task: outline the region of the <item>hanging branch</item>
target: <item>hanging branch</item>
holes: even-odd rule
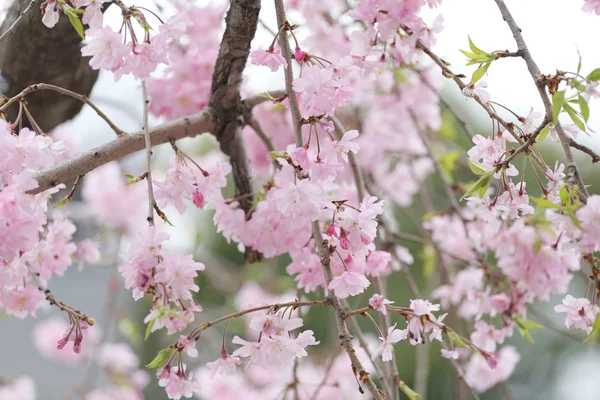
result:
[[[520,57],[524,60],[537,88],[545,110],[545,121],[549,121],[553,120],[552,102],[546,90],[546,84],[541,78],[541,74],[539,68],[533,59],[531,54],[525,42],[520,29],[511,14],[503,0],[495,0],[504,20],[510,29],[517,45]],[[554,122],[554,126],[566,157],[567,159],[567,180],[570,184],[577,185],[580,195],[580,199],[585,203],[589,195],[580,174],[571,150],[571,143],[570,139],[566,134],[557,118]]]

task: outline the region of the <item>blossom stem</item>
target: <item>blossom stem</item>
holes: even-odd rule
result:
[[[327,299],[325,300],[302,301],[304,302],[295,301],[284,303],[279,303],[257,307],[252,308],[230,314],[209,322],[204,323],[192,331],[188,336],[190,340],[193,340],[199,338],[203,331],[223,321],[228,321],[253,312],[272,309],[272,313],[286,307],[320,306],[325,306],[330,305],[330,301]]]
[[[56,299],[54,295],[42,282],[39,277],[39,273],[35,272],[31,266],[27,263],[27,267],[33,278],[39,290],[44,294],[46,299],[51,305],[55,306],[62,311],[68,313],[69,317],[77,320],[81,320],[87,322],[91,326],[95,325],[95,320],[91,318],[67,304],[63,302]]]
[[[40,83],[30,86],[26,88],[18,94],[10,99],[0,107],[0,112],[4,112],[9,107],[16,102],[21,100],[26,96],[31,93],[42,90],[49,90],[71,97],[84,103],[91,107],[98,115],[101,118],[106,122],[119,138],[126,133],[120,129],[92,102],[85,96],[60,87],[55,85]]]

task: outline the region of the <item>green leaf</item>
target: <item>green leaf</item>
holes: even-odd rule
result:
[[[135,176],[131,174],[125,174],[124,176],[130,179],[135,179]]]
[[[580,112],[583,118],[586,123],[588,122],[590,112],[588,103],[587,102],[583,96],[579,95],[578,98],[580,108]]]
[[[469,62],[481,63],[489,60],[489,56],[486,54],[481,55],[469,52],[462,50],[458,50],[460,51],[468,58],[472,61]]]
[[[481,65],[473,74],[471,81],[469,82],[469,86],[474,84],[482,78],[490,66],[491,65],[491,61]]]
[[[600,80],[600,68],[596,68],[598,69],[593,70],[586,78],[587,81],[596,81]]]
[[[593,325],[592,330],[590,334],[584,341],[584,343],[588,342],[589,340],[594,339],[595,340],[600,330],[600,314],[599,314],[596,319]]]
[[[531,199],[540,207],[546,209],[548,208],[553,209],[559,209],[562,207],[561,206],[554,203],[547,199],[534,197],[532,195]]]
[[[565,102],[564,107],[572,121],[574,122],[581,131],[585,132],[585,125],[581,119],[580,119],[575,110],[571,106],[566,103]]]
[[[450,331],[449,330],[448,335],[454,343],[460,347],[467,348],[469,348],[470,347],[466,345],[462,339],[462,337],[455,332],[454,331]]]
[[[176,352],[176,348],[168,348],[160,351],[157,355],[150,363],[146,365],[146,368],[152,369],[155,368],[162,369],[166,364],[174,353]]]
[[[532,343],[534,342],[532,337],[529,331],[531,329],[542,329],[543,326],[534,322],[518,316],[512,315],[522,336]]]
[[[460,199],[461,201],[465,198],[477,192],[479,193],[479,197],[483,197],[489,186],[494,172],[494,170],[489,170],[486,174],[482,175]]]
[[[470,37],[471,36],[468,36],[469,46],[471,50],[473,53],[481,55],[488,55],[487,53],[475,46]]]
[[[156,318],[156,317],[152,319],[151,319],[146,328],[144,336],[144,340],[147,340],[150,335],[152,331],[153,325],[155,324]]]
[[[467,159],[469,165],[472,172],[477,175],[482,175],[488,172],[483,165],[484,164],[482,164],[478,162],[470,160],[472,159]]]
[[[66,196],[54,206],[55,209],[63,206],[69,202],[70,201],[70,197],[68,196]]]
[[[552,102],[553,120],[557,121],[558,116],[560,113],[564,103],[565,93],[564,89],[563,91],[558,91],[553,94],[552,98]]]
[[[577,72],[575,72],[579,75],[581,71],[582,63],[582,58],[580,53],[578,49],[577,51],[578,55],[578,61]]]
[[[539,143],[543,141],[550,131],[551,130],[550,125],[546,125],[548,126],[544,127],[538,136],[537,141]]]
[[[74,9],[70,6],[66,4],[62,7],[64,12],[68,17],[71,23],[76,31],[80,36],[83,39],[85,39],[84,28],[82,23],[75,9]]]
[[[423,262],[423,275],[425,278],[429,278],[435,270],[436,260],[436,253],[435,249],[432,244],[428,244],[424,246],[421,254],[421,258]]]

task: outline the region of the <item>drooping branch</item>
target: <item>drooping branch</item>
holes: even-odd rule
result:
[[[504,20],[509,27],[517,45],[520,56],[525,62],[530,74],[533,79],[544,106],[546,119],[552,120],[553,117],[552,104],[550,97],[546,89],[546,85],[542,79],[540,70],[533,58],[524,40],[521,30],[514,19],[503,0],[495,0]],[[567,159],[567,182],[578,185],[578,188],[581,200],[585,202],[589,194],[580,175],[579,171],[571,150],[571,143],[570,139],[566,134],[557,118],[554,122],[554,126],[566,157]]]
[[[357,355],[352,342],[352,338],[345,321],[345,310],[340,300],[333,290],[328,290],[328,298],[334,310],[336,325],[339,336],[340,343],[348,355],[354,373],[371,394],[375,400],[384,400],[379,390],[372,380],[359,359]],[[285,70],[285,84],[293,122],[294,133],[296,145],[299,148],[303,146],[303,140],[301,130],[301,116],[296,95],[292,87],[293,80],[292,57],[289,41],[285,30],[281,32],[280,41],[283,56],[287,63]],[[330,264],[331,254],[327,242],[323,240],[319,220],[313,222],[312,227],[312,232],[314,241],[317,248],[323,271],[325,280],[327,287],[332,282],[333,276]],[[275,0],[275,4],[278,28],[283,27],[287,22],[283,0]]]
[[[119,136],[125,133],[119,128],[107,117],[105,113],[101,110],[85,96],[54,85],[42,83],[39,83],[29,86],[13,97],[7,100],[0,108],[0,112],[3,112],[12,105],[20,101],[24,100],[26,96],[38,91],[53,91],[62,95],[68,96],[88,105],[107,123],[117,136]]]
[[[81,39],[67,17],[62,17],[54,28],[50,29],[43,25],[40,7],[42,0],[15,0],[8,10],[7,15],[0,28],[0,33],[6,33],[0,44],[0,70],[3,78],[8,84],[8,89],[2,94],[8,97],[12,97],[31,85],[43,82],[57,86],[88,97],[98,77],[98,72],[91,69],[88,58],[82,58],[80,50]],[[28,97],[28,108],[35,117],[37,123],[46,133],[61,123],[72,118],[78,114],[83,105],[80,101],[50,91],[36,92]],[[9,120],[14,120],[18,112],[18,106],[8,108]]]

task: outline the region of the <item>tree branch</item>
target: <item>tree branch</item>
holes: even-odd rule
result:
[[[61,87],[88,97],[98,77],[98,71],[94,71],[89,65],[89,58],[82,58],[80,50],[81,39],[67,18],[63,15],[54,28],[50,29],[43,25],[40,7],[42,0],[15,0],[8,10],[7,16],[0,27],[0,32],[4,32],[3,39],[0,43],[0,69],[2,76],[9,84],[8,90],[2,94],[12,98],[26,88],[39,82],[43,82]],[[28,108],[44,132],[48,132],[61,123],[72,118],[79,113],[83,104],[75,99],[63,96],[55,92],[45,91],[32,94],[28,99]],[[18,107],[14,106],[8,109],[9,120],[14,120],[18,112]]]
[[[546,119],[552,120],[553,116],[551,100],[546,90],[546,85],[541,79],[541,74],[539,68],[533,59],[531,54],[525,42],[520,29],[503,0],[495,0],[504,20],[509,27],[515,40],[521,57],[524,60],[537,88],[545,109]],[[557,133],[567,159],[567,181],[578,186],[581,199],[584,203],[589,195],[579,172],[570,147],[570,140],[557,118],[554,122],[554,126]]]
[[[83,175],[103,165],[143,149],[145,146],[144,131],[121,136],[110,142],[86,152],[46,170],[37,173],[36,176],[39,186],[28,193],[36,194],[62,183],[68,182],[78,176]],[[192,137],[205,132],[211,132],[214,127],[212,116],[213,112],[209,107],[197,114],[154,127],[149,132],[151,143],[154,146],[187,137]]]
[[[253,200],[253,187],[248,158],[242,135],[242,129],[247,122],[245,118],[248,114],[248,110],[240,98],[240,88],[242,81],[242,76],[249,54],[251,41],[254,37],[258,24],[261,0],[232,0],[226,19],[226,26],[214,70],[209,105],[214,111],[214,133],[220,145],[222,151],[229,156],[236,189],[235,197],[240,197],[240,207],[249,215]],[[250,248],[246,248],[246,261],[250,263],[260,260],[261,255]]]
[[[92,102],[88,98],[88,97],[54,85],[42,83],[38,83],[27,87],[18,94],[6,101],[0,108],[0,112],[4,112],[9,107],[13,104],[23,99],[28,95],[34,92],[42,90],[47,90],[56,92],[62,95],[66,95],[86,104],[92,108],[111,128],[118,137],[125,133],[120,129]]]
[[[333,290],[328,290],[328,298],[334,310],[337,328],[341,345],[349,356],[354,374],[358,376],[359,381],[365,385],[375,400],[383,400],[382,396],[374,383],[358,358],[352,342],[352,337],[349,332],[345,322],[345,311],[339,299],[335,294]],[[301,116],[296,95],[292,87],[293,80],[292,57],[286,31],[284,29],[280,36],[280,45],[282,50],[282,54],[287,63],[287,67],[285,70],[285,83],[290,109],[292,115],[295,139],[297,148],[302,147],[303,143],[301,128]],[[322,237],[319,221],[313,221],[312,228],[314,241],[317,247],[323,270],[327,287],[332,282],[333,277],[330,265],[330,252],[327,244]],[[282,27],[287,22],[283,0],[275,0],[276,11],[278,27]]]

